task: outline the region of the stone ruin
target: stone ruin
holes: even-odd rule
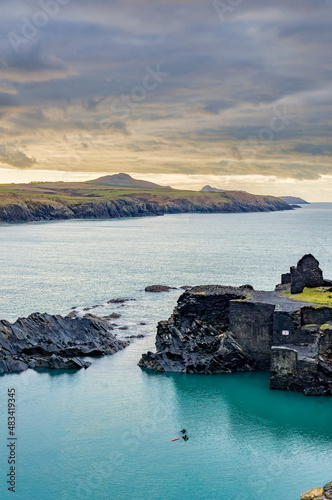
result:
[[[217,285],[208,285],[195,287],[181,295],[178,304],[169,320],[160,322],[158,326],[156,341],[156,353],[148,352],[142,356],[139,366],[161,371],[209,374],[257,370],[270,371],[270,385],[271,389],[298,391],[310,395],[332,395],[332,294],[330,288],[332,282],[324,279],[317,260],[311,255],[305,255],[288,274],[282,276],[282,284],[277,286],[275,291],[257,291],[248,286],[240,287],[228,287]],[[306,287],[321,287],[326,287],[322,293],[331,298],[331,305],[310,303],[296,300],[283,292],[300,293]]]
[[[282,274],[281,279],[281,285],[277,286],[276,290],[285,290],[290,289],[291,294],[295,294],[302,293],[305,287],[312,288],[326,286],[332,286],[332,281],[324,279],[322,270],[320,269],[318,260],[312,254],[307,254],[299,261],[296,267],[294,266],[290,268],[290,273]]]

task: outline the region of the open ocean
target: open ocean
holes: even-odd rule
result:
[[[102,315],[115,311],[122,314],[117,324],[130,327],[127,331],[114,330],[121,336],[143,333],[145,337],[134,341],[127,349],[113,356],[96,359],[88,370],[75,372],[27,372],[0,377],[0,499],[33,500],[130,499],[159,500],[197,499],[240,500],[298,500],[304,491],[332,480],[332,398],[309,398],[300,394],[269,391],[269,375],[263,373],[207,376],[155,373],[142,370],[136,365],[142,353],[153,349],[157,322],[170,316],[180,292],[176,290],[166,294],[146,294],[145,286],[159,283],[174,286],[204,284],[242,285],[249,282],[257,289],[273,289],[283,274],[306,253],[313,253],[319,261],[326,277],[332,279],[332,204],[310,204],[292,212],[230,214],[193,214],[119,220],[79,221],[0,225],[0,319],[12,320],[36,311],[66,314],[74,307]],[[16,494],[7,491],[7,389],[14,387],[17,394],[18,477]],[[189,432],[189,441],[170,442],[184,426]],[[111,307],[107,301],[119,297],[137,299]]]

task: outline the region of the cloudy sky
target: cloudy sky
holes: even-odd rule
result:
[[[315,201],[332,200],[332,82],[332,0],[29,0],[1,0],[0,41],[0,183],[36,180],[84,180],[108,173],[124,172],[177,187],[200,188],[207,183],[228,189],[245,189],[252,192],[270,194],[298,194]]]

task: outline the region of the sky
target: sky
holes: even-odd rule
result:
[[[332,50],[332,0],[24,0],[1,0],[0,45],[0,183],[27,182],[34,180],[85,180],[120,172],[179,188],[198,189],[207,184],[226,189],[239,189],[259,194],[298,195],[313,201],[332,201]]]

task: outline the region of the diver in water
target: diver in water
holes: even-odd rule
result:
[[[187,435],[185,435],[181,438],[184,439],[186,441],[189,439]]]
[[[187,432],[187,430],[186,429],[182,429],[180,432],[183,434],[186,434]]]

